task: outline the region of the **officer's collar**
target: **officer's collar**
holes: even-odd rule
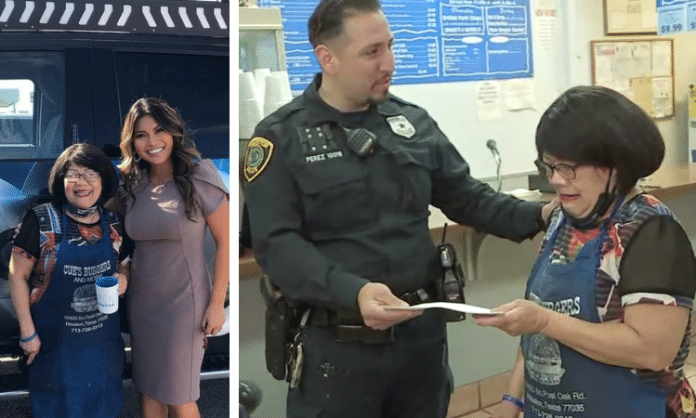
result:
[[[390,92],[388,99],[378,104],[377,107],[379,113],[385,117],[397,116],[403,114],[399,108],[393,100],[388,100],[393,97]]]
[[[311,125],[317,125],[322,123],[335,122],[339,122],[341,118],[341,112],[327,104],[320,96],[318,92],[319,86],[321,85],[322,73],[317,73],[313,80],[303,93],[306,99],[311,105],[311,112],[308,119]]]

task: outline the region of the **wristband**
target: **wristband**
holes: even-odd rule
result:
[[[524,402],[521,400],[510,395],[506,394],[502,397],[502,401],[506,401],[515,405],[521,411],[525,410],[524,409]]]
[[[34,333],[28,337],[24,338],[19,338],[19,341],[24,343],[28,342],[32,340],[36,337],[38,336],[37,332]]]

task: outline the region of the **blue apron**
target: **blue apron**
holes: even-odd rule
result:
[[[80,246],[70,243],[65,236],[67,216],[63,210],[62,225],[63,239],[57,246],[56,265],[47,288],[41,298],[31,309],[33,319],[42,344],[39,353],[29,367],[29,379],[30,397],[33,416],[39,418],[117,418],[123,403],[122,373],[124,362],[124,353],[118,314],[106,315],[98,312],[94,282],[98,277],[112,275],[116,270],[116,261],[112,247],[108,225],[102,212],[100,222],[104,235],[97,244]]]
[[[641,380],[627,368],[600,363],[542,334],[527,334],[522,337],[522,349],[525,361],[525,417],[561,418],[654,418],[665,417],[667,391]],[[609,221],[604,222],[599,236],[586,243],[573,262],[566,264],[550,263],[550,257],[553,246],[565,218],[552,234],[543,253],[537,261],[531,273],[527,288],[527,298],[549,308],[583,320],[596,323],[600,322],[595,295],[596,279]],[[614,210],[620,206],[620,201]]]

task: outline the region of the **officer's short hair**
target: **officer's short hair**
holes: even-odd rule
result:
[[[380,0],[321,0],[315,9],[308,22],[308,29],[309,41],[313,48],[320,44],[324,43],[331,39],[341,35],[343,31],[343,23],[345,18],[353,15],[359,12],[374,12],[381,11]]]
[[[615,169],[617,173],[617,189],[620,194],[627,194],[640,178],[650,175],[658,169],[664,157],[665,147],[663,139],[653,119],[641,108],[622,94],[608,88],[599,86],[577,86],[567,90],[551,104],[542,116],[536,131],[536,146],[540,160],[544,153],[560,159],[571,161],[576,163]]]
[[[96,204],[102,205],[109,199],[115,195],[119,187],[119,179],[118,174],[114,166],[106,155],[100,149],[93,145],[85,143],[76,143],[65,149],[59,156],[50,171],[48,185],[50,195],[61,204],[64,204],[67,200],[65,193],[64,180],[71,163],[90,169],[98,173],[100,177],[102,186],[102,192]]]

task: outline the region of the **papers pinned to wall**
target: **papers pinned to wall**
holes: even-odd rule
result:
[[[508,110],[534,109],[536,100],[535,94],[534,83],[532,79],[515,79],[513,80],[507,80],[504,85],[505,91],[505,103]]]
[[[673,40],[661,38],[612,41],[592,41],[592,80],[593,84],[607,87],[619,91],[638,104],[655,119],[672,117],[674,113]]]
[[[502,110],[501,87],[499,81],[484,81],[477,83],[476,87],[478,110],[478,117],[480,121],[485,121],[498,120],[502,119]]]

